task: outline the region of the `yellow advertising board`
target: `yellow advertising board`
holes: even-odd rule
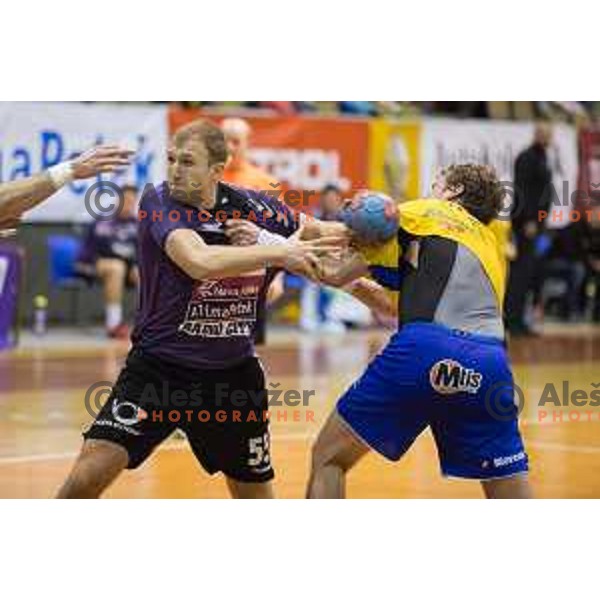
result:
[[[420,150],[422,125],[417,121],[395,121],[384,119],[375,119],[369,125],[369,185],[371,189],[382,191],[400,201],[420,197]]]

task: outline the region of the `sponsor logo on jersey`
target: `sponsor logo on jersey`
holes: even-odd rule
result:
[[[112,414],[115,420],[125,426],[129,427],[135,425],[141,421],[148,418],[148,413],[143,409],[131,402],[127,401],[120,401],[116,398],[112,406]]]
[[[491,460],[484,460],[482,463],[482,468],[489,468],[493,466],[495,468],[499,468],[511,465],[522,461],[526,459],[526,455],[524,451],[511,455],[502,457],[496,457]]]
[[[447,358],[441,360],[434,364],[430,371],[429,377],[431,385],[436,392],[445,395],[455,394],[461,392],[473,394],[477,393],[480,387],[483,378],[482,374],[473,369],[467,368],[460,363],[452,359]]]

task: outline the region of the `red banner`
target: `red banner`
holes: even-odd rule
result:
[[[580,178],[579,189],[582,191],[580,195],[591,199],[595,205],[600,205],[600,129],[583,130],[580,134]]]

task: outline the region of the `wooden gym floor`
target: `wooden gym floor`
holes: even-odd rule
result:
[[[85,390],[95,382],[115,380],[127,350],[127,344],[101,341],[74,333],[74,342],[27,344],[23,348],[0,355],[0,498],[51,498],[68,472],[81,443],[80,430],[90,419],[84,405]],[[541,338],[514,341],[511,348],[516,380],[525,392],[526,406],[521,416],[523,433],[531,461],[533,486],[537,497],[566,498],[600,498],[600,407],[539,407],[537,401],[548,382],[553,384],[562,400],[563,381],[569,381],[570,392],[580,388],[589,394],[600,379],[600,330],[589,326],[559,326],[547,330]],[[270,381],[286,389],[317,390],[308,408],[282,410],[272,423],[272,454],[277,471],[276,492],[282,498],[302,498],[307,474],[310,443],[339,395],[364,368],[370,358],[386,340],[385,332],[354,332],[341,337],[318,338],[293,332],[274,332],[261,353]],[[392,464],[375,455],[367,456],[349,476],[348,496],[358,498],[481,498],[479,486],[475,483],[444,479],[439,475],[436,452],[429,432],[424,434],[399,464]],[[106,495],[111,498],[223,498],[228,496],[221,476],[209,477],[197,465],[184,440],[172,439],[165,443],[139,470],[125,473]]]

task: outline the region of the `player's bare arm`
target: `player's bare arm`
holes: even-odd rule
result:
[[[327,256],[322,259],[319,266],[319,280],[323,283],[335,287],[343,287],[355,280],[369,274],[368,266],[358,251],[352,248],[347,248],[343,252],[339,252],[337,256]]]
[[[74,159],[52,167],[47,171],[22,180],[10,182],[0,185],[0,224],[7,226],[16,224],[23,213],[33,208],[50,197],[65,185],[71,181],[93,177],[100,173],[112,172],[129,165],[132,152],[118,146],[104,145],[90,149]]]
[[[374,281],[365,277],[369,274],[368,266],[359,252],[351,247],[335,256],[328,256],[323,258],[320,263],[319,274],[319,281],[330,286],[341,288],[352,295],[376,313],[382,316],[395,317],[398,313],[398,304],[394,295]],[[306,221],[300,232],[301,239],[318,239],[322,236],[335,234],[347,235],[345,225],[337,222],[330,222],[311,219]]]
[[[365,277],[361,277],[342,287],[343,290],[351,294],[377,314],[383,317],[394,317],[398,316],[398,307],[397,294],[389,291],[374,281]]]
[[[365,277],[368,273],[368,268],[358,252],[350,249],[338,256],[322,258],[319,265],[319,276],[317,282],[341,288],[352,295],[379,315],[392,317],[397,316],[397,301],[387,290],[375,282]],[[232,243],[245,246],[260,243],[260,228],[253,223],[238,220],[226,222],[227,233]],[[335,223],[333,228],[328,227],[329,223],[315,220],[309,221],[304,233],[311,239],[319,239],[323,233],[339,232],[339,224]],[[276,245],[289,243],[293,238],[284,238],[275,234],[269,233],[263,238],[263,243]],[[302,237],[302,230],[296,233]]]
[[[312,239],[316,239],[325,235],[327,235],[331,232],[339,232],[341,224],[333,221],[323,221],[314,217],[310,217],[305,220],[299,230],[299,238],[307,240]]]
[[[306,242],[296,240],[286,244],[246,247],[243,252],[237,247],[213,245],[207,245],[198,234],[191,230],[179,229],[168,235],[165,248],[169,258],[191,277],[197,280],[233,276],[269,266],[279,267],[301,275],[316,278],[318,274],[319,257],[338,249],[342,241],[336,238],[327,238]]]
[[[345,225],[335,222],[327,222],[316,219],[307,220],[300,230],[288,239],[276,234],[263,230],[253,223],[240,220],[227,222],[225,226],[227,235],[233,244],[245,246],[255,245],[278,246],[295,243],[299,240],[313,241],[331,238],[347,241],[347,231]],[[334,254],[322,257],[319,264],[318,275],[315,281],[336,287],[341,287],[360,277],[368,274],[368,268],[361,256],[356,250],[345,248]]]

